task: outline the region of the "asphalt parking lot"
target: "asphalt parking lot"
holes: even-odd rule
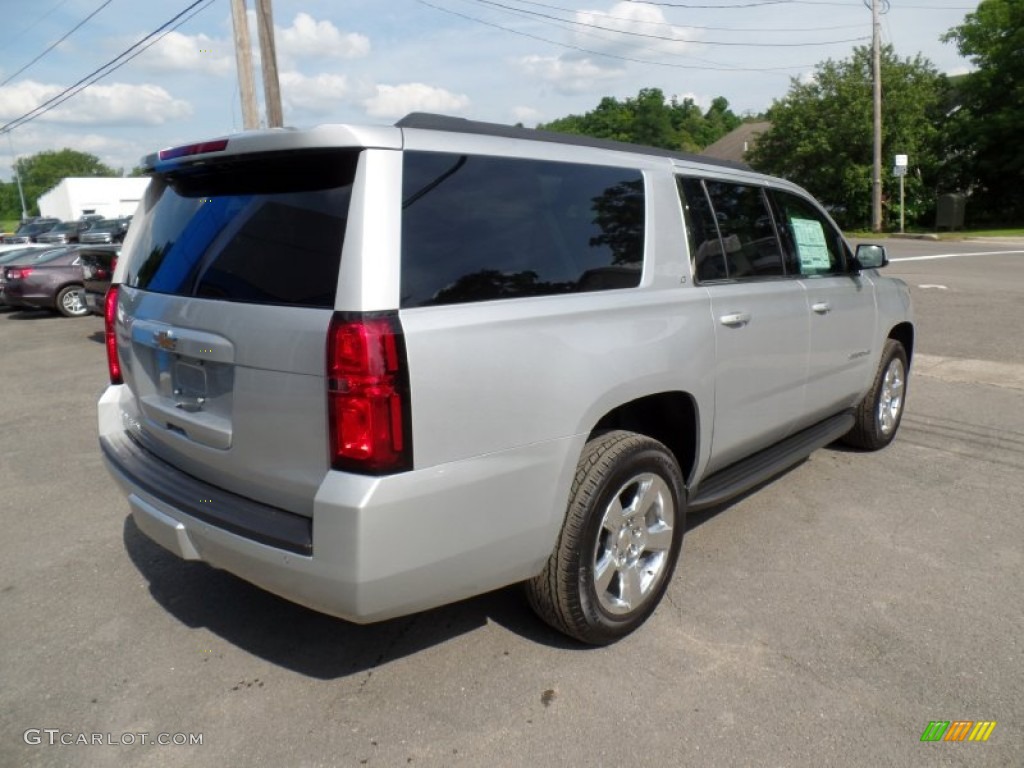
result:
[[[95,437],[95,402],[107,381],[100,318],[64,319],[41,312],[0,312],[0,766],[618,766],[1021,766],[1024,745],[1024,243],[952,243],[889,241],[889,272],[910,283],[918,316],[918,339],[904,424],[893,446],[875,455],[829,447],[758,491],[722,509],[691,517],[680,565],[664,602],[645,628],[609,649],[583,649],[539,625],[514,587],[408,618],[362,628],[302,609],[201,564],[183,563],[146,540],[127,517],[127,505],[103,469]],[[932,720],[996,721],[988,742],[921,743],[922,732]]]

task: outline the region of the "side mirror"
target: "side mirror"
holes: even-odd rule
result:
[[[871,244],[859,244],[856,249],[855,258],[855,269],[859,270],[868,269],[874,269],[885,267],[889,262],[884,246]]]

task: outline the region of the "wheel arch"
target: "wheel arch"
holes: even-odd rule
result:
[[[643,396],[620,405],[602,416],[591,430],[588,441],[602,433],[613,430],[625,430],[645,435],[664,444],[675,457],[687,486],[692,484],[699,451],[699,413],[695,399],[688,393],[680,391],[669,391]]]
[[[893,327],[888,334],[888,338],[898,341],[903,347],[906,353],[908,365],[910,364],[913,355],[914,337],[914,329],[912,324],[908,322],[902,322]]]

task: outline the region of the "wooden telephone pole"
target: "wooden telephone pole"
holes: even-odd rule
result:
[[[271,0],[255,0],[261,55],[267,126],[272,127],[283,127],[283,117],[275,47]]]
[[[271,0],[255,0],[258,35],[260,47],[267,127],[282,127],[283,117],[274,36]],[[236,58],[243,115],[243,126],[247,131],[258,128],[259,124],[248,22],[246,0],[231,0]]]
[[[236,60],[243,120],[243,129],[248,130],[254,130],[259,128],[259,119],[255,93],[255,84],[252,60],[252,54],[245,0],[231,0]]]

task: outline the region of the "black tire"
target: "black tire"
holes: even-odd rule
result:
[[[89,310],[85,300],[83,286],[71,285],[63,288],[57,293],[55,301],[56,310],[66,317],[82,317],[89,314]]]
[[[879,367],[872,386],[857,409],[855,426],[841,440],[848,445],[867,450],[878,450],[890,444],[898,431],[906,402],[908,365],[906,352],[901,343],[893,339],[888,339],[884,346]]]
[[[655,609],[669,583],[681,550],[685,519],[685,492],[681,471],[672,453],[657,440],[630,432],[614,431],[590,440],[583,451],[572,486],[566,517],[556,546],[542,572],[525,584],[528,600],[538,615],[554,628],[587,644],[600,645],[610,644],[638,628]]]

